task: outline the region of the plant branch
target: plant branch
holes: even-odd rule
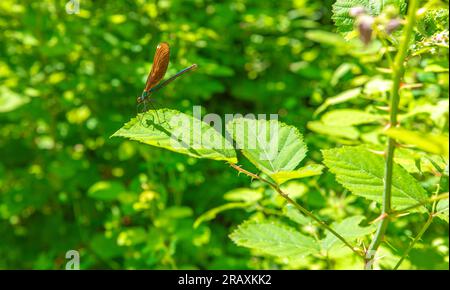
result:
[[[407,22],[404,28],[399,48],[395,57],[392,69],[393,74],[392,76],[393,82],[391,91],[390,106],[390,127],[397,125],[397,119],[399,100],[400,99],[399,92],[401,80],[404,74],[404,63],[406,55],[408,51],[408,47],[412,34],[416,16],[416,12],[418,4],[418,0],[410,0],[408,9]],[[386,218],[382,219],[378,227],[374,237],[366,253],[366,260],[365,269],[372,269],[375,256],[375,254],[383,239],[389,222],[389,216],[391,212],[392,177],[393,173],[393,163],[395,144],[395,139],[389,138],[387,143],[384,180],[384,185],[382,207],[382,215],[386,215]]]
[[[364,255],[354,247],[343,237],[324,222],[317,217],[312,213],[292,199],[286,193],[282,191],[278,184],[272,182],[244,169],[241,166],[231,163],[228,164],[239,172],[241,172],[245,174],[253,179],[257,179],[267,184],[271,187],[281,196],[303,214],[309,217],[315,221],[323,228],[331,233],[337,238],[341,241],[356,254],[361,257]]]
[[[411,210],[425,205],[426,204],[435,202],[440,200],[449,198],[449,194],[450,193],[446,192],[430,198],[426,200],[421,202],[414,205],[409,206],[400,210],[394,211],[393,210],[391,214],[395,215],[399,215],[410,211]]]
[[[404,260],[408,255],[410,251],[414,246],[421,238],[431,224],[433,220],[434,216],[433,214],[430,214],[428,219],[412,242],[410,243],[408,247],[405,251],[400,259],[397,263],[394,268],[394,270],[397,270],[400,266]]]

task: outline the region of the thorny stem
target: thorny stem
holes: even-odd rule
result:
[[[312,213],[292,199],[284,192],[281,189],[278,184],[272,182],[260,176],[248,171],[244,169],[241,166],[231,163],[228,164],[239,172],[241,172],[245,174],[253,179],[259,180],[267,184],[271,187],[281,196],[288,202],[294,206],[298,210],[305,215],[309,217],[315,221],[323,228],[331,233],[340,240],[349,248],[356,254],[361,257],[364,255],[354,247],[343,237],[324,222],[317,217]]]
[[[390,114],[390,126],[396,126],[397,122],[398,106],[400,97],[399,95],[400,83],[404,73],[404,63],[415,22],[418,0],[410,0],[408,9],[407,22],[404,29],[399,48],[395,57],[392,69],[393,75],[393,81],[391,93]],[[366,253],[366,258],[365,269],[372,269],[375,256],[375,254],[383,239],[389,222],[389,216],[391,212],[392,175],[393,171],[393,161],[395,145],[395,140],[389,137],[386,152],[385,168],[384,181],[384,185],[382,205],[382,215],[386,216],[379,224],[374,237]]]

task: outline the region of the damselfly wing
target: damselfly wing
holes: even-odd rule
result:
[[[165,81],[161,82],[165,75],[168,67],[170,55],[170,48],[167,42],[162,42],[157,46],[152,67],[147,79],[145,88],[141,96],[137,100],[138,104],[144,103],[148,101],[151,94],[155,92],[164,87],[177,78],[187,72],[192,70],[197,67],[196,63],[180,71],[176,74]]]

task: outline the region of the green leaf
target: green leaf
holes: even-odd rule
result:
[[[283,171],[272,174],[271,177],[273,179],[280,185],[290,180],[308,177],[322,174],[323,166],[319,164],[311,164],[304,167],[302,167],[296,170],[290,171]]]
[[[120,194],[124,192],[125,190],[124,186],[121,183],[117,182],[99,181],[91,186],[88,190],[88,196],[95,199],[99,200],[108,201],[114,200],[118,198]]]
[[[448,223],[449,221],[449,199],[447,199],[439,201],[436,208],[437,216]]]
[[[365,84],[363,92],[364,95],[368,97],[374,96],[383,95],[390,91],[392,86],[392,80],[383,79],[379,77],[374,77],[369,81]]]
[[[333,14],[332,18],[335,22],[338,31],[342,33],[346,33],[352,31],[354,26],[354,18],[350,14],[350,9],[354,7],[362,7],[368,15],[376,16],[380,14],[384,8],[389,5],[393,5],[398,8],[403,12],[406,4],[404,0],[386,0],[382,1],[376,0],[338,0],[333,4],[333,8],[332,10]]]
[[[251,202],[255,202],[262,198],[263,195],[261,191],[259,190],[248,188],[236,188],[224,194],[224,199],[230,201],[238,201]]]
[[[237,245],[246,247],[257,250],[263,253],[279,257],[298,258],[304,257],[308,255],[317,253],[319,250],[319,246],[315,240],[309,237],[303,235],[291,228],[280,223],[265,221],[259,222],[251,221],[247,221],[242,224],[230,234],[230,237]]]
[[[206,221],[209,221],[213,219],[220,213],[224,211],[232,209],[249,207],[250,206],[254,204],[251,202],[236,202],[234,203],[230,203],[219,206],[211,209],[199,216],[195,221],[193,225],[194,228],[196,228],[202,223]]]
[[[395,139],[400,142],[409,145],[413,145],[425,151],[436,154],[445,156],[449,156],[449,140],[448,136],[431,134],[415,132],[400,128],[391,128],[383,132],[388,136]]]
[[[146,144],[166,149],[198,158],[203,158],[227,161],[233,163],[237,162],[235,151],[230,143],[212,127],[197,119],[175,110],[163,109],[151,110],[145,113],[139,114],[137,118],[133,118],[120,129],[111,136],[114,137],[123,137],[138,141]]]
[[[299,163],[303,160],[306,154],[307,150],[302,134],[296,128],[274,120],[259,120],[243,118],[238,118],[226,124],[226,130],[236,142],[238,149],[242,150],[243,154],[259,169],[270,176],[275,173],[282,171],[290,171],[296,168]]]
[[[29,97],[23,96],[16,93],[12,91],[5,87],[0,87],[0,113],[4,113],[12,111],[22,106],[30,101]]]
[[[359,132],[355,127],[349,126],[333,126],[327,125],[319,121],[312,121],[307,123],[307,128],[317,133],[332,136],[343,138],[346,138],[351,140],[355,140],[359,138]]]
[[[385,162],[384,158],[361,147],[343,147],[326,150],[322,150],[325,165],[336,175],[336,180],[353,193],[371,200],[382,202],[384,171],[384,166]],[[392,190],[392,206],[401,208],[417,204],[419,202],[423,202],[427,200],[427,193],[417,181],[407,171],[394,162],[393,167]]]
[[[383,118],[381,116],[354,109],[340,109],[338,110],[331,111],[324,114],[321,119],[324,124],[333,126],[349,126],[373,123],[378,121]]]
[[[363,216],[354,216],[345,219],[340,222],[335,222],[330,226],[345,239],[350,242],[358,238],[360,238],[372,233],[376,230],[376,225],[372,225],[365,227],[361,227],[359,224],[366,218]],[[341,241],[334,235],[329,232],[328,231],[326,237],[321,241],[323,250],[330,250],[334,246],[339,245],[343,245],[342,241]]]
[[[315,116],[326,110],[329,106],[338,104],[346,102],[350,100],[358,97],[361,93],[361,88],[355,88],[342,92],[335,96],[327,98],[324,102],[314,113]]]
[[[291,220],[301,225],[305,225],[310,223],[312,221],[308,217],[302,214],[291,204],[287,204],[283,209],[283,214]]]
[[[417,20],[417,29],[422,36],[423,37],[429,37],[438,32],[441,32],[448,29],[449,23],[449,12],[448,8],[440,8],[436,9],[425,9],[419,16]]]
[[[342,37],[338,34],[330,32],[319,30],[310,30],[305,33],[305,37],[311,40],[322,44],[342,47],[343,46],[347,46],[348,44],[343,37]]]
[[[353,70],[351,69],[357,68],[357,65],[350,63],[343,63],[335,70],[332,77],[330,81],[330,83],[332,86],[336,86],[343,77],[348,74]]]

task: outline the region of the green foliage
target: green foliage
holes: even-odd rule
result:
[[[197,119],[177,111],[173,110],[162,109],[140,114],[127,123],[111,137],[124,137],[150,145],[167,149],[194,157],[228,161],[233,163],[237,162],[235,152],[231,144],[216,131],[205,123]]]
[[[349,241],[352,241],[359,238],[363,237],[372,233],[376,230],[376,226],[372,225],[364,227],[359,226],[361,222],[365,219],[363,216],[352,216],[340,222],[333,223],[331,227],[338,232],[345,238]],[[328,251],[335,246],[343,243],[333,235],[328,233],[325,238],[321,242],[322,248]]]
[[[384,158],[363,148],[353,147],[344,147],[340,148],[323,150],[324,163],[336,176],[337,181],[353,193],[381,203],[384,183],[383,181],[384,167]],[[393,207],[398,209],[424,202],[427,198],[427,193],[419,183],[405,170],[400,166],[394,163],[392,190],[392,199]]]
[[[449,140],[448,136],[420,133],[398,128],[390,128],[384,133],[387,135],[407,145],[412,145],[416,146],[424,151],[448,157],[449,151]]]
[[[362,7],[368,15],[375,16],[379,15],[385,7],[392,5],[402,11],[404,11],[406,6],[406,1],[402,0],[389,0],[385,1],[369,0],[337,0],[333,5],[333,14],[332,18],[335,22],[338,31],[342,33],[346,33],[352,31],[354,27],[354,18],[350,14],[350,9],[354,7]]]
[[[275,120],[260,120],[239,118],[227,123],[226,128],[227,131],[237,143],[237,148],[241,149],[243,154],[259,169],[269,175],[294,170],[305,157],[307,149],[302,135],[297,128],[282,123]]]
[[[403,51],[398,47],[407,22],[404,15],[409,1],[338,0],[304,1],[180,1],[81,1],[79,14],[66,14],[64,1],[25,1],[1,0],[0,5],[0,237],[0,269],[64,269],[67,250],[79,250],[82,269],[362,269],[365,260],[359,256],[374,239],[374,228],[382,221],[380,201],[383,190],[387,138],[395,137],[393,192],[395,210],[418,205],[403,212],[393,212],[374,264],[376,269],[392,269],[423,228],[425,219],[432,221],[402,263],[400,269],[448,269],[448,199],[431,202],[428,198],[448,196],[448,5],[448,1],[422,1],[410,41]],[[169,42],[172,54],[166,78],[195,62],[199,68],[151,95],[153,110],[136,115],[136,98],[142,92],[158,42]],[[361,5],[374,20],[370,42],[364,43],[355,37],[362,34],[349,10]],[[388,126],[394,73],[402,72],[397,124]],[[224,114],[244,115],[277,114],[279,122],[238,118],[226,124]],[[392,63],[399,51],[407,53],[401,70],[394,70]],[[209,123],[208,114],[218,114],[223,123]],[[392,20],[399,20],[393,32],[386,30]],[[350,244],[346,245],[325,225],[329,226]],[[203,107],[200,116],[191,111],[197,105]],[[256,141],[255,147],[248,147],[248,140]],[[278,135],[268,129],[272,124]]]
[[[254,249],[266,254],[294,259],[303,257],[312,254],[317,253],[319,249],[318,245],[314,239],[307,237],[284,225],[278,223],[267,221],[256,222],[252,221],[246,221],[231,233],[230,238],[238,245]]]
[[[318,164],[311,164],[300,168],[296,170],[288,171],[283,171],[277,172],[271,175],[271,179],[272,178],[280,185],[290,180],[308,177],[322,174],[323,166]]]

